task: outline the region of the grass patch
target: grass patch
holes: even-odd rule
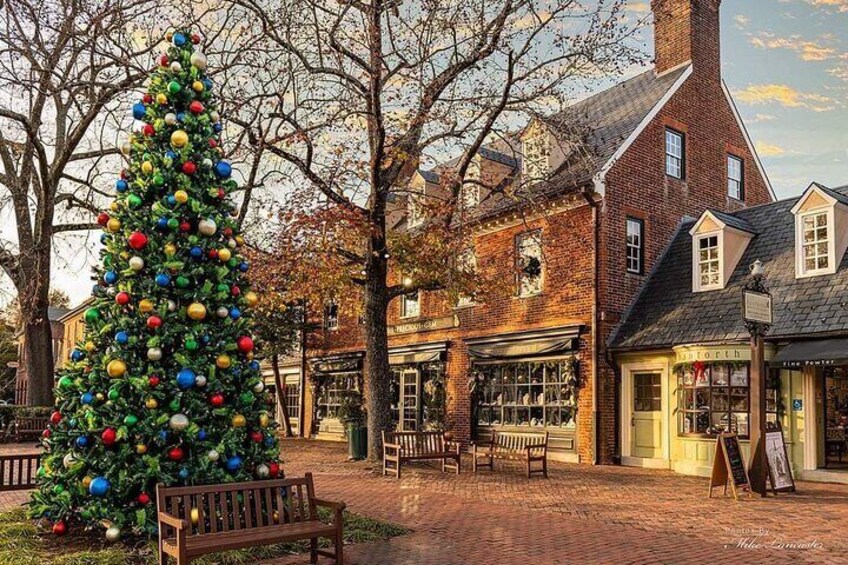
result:
[[[157,563],[156,542],[138,542],[133,546],[133,540],[126,540],[118,544],[107,544],[102,536],[92,532],[73,532],[61,538],[54,536],[27,518],[23,508],[8,512],[0,513],[0,564],[7,565],[152,565]],[[213,554],[192,561],[200,565],[243,565],[255,563],[259,560],[270,559],[308,551],[308,541],[272,545]],[[410,531],[400,526],[344,511],[344,537],[347,544],[379,541],[406,534]],[[319,511],[322,520],[327,521],[331,520],[331,513],[322,507]],[[328,540],[320,539],[321,547],[332,546]]]

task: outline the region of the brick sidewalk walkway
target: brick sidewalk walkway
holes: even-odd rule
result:
[[[289,439],[282,444],[286,473],[291,477],[311,470],[315,476],[318,496],[346,501],[353,511],[409,527],[413,533],[384,542],[346,546],[348,562],[371,565],[394,564],[449,564],[694,563],[848,563],[848,486],[799,483],[799,494],[735,502],[731,499],[707,499],[706,479],[681,476],[665,471],[552,463],[548,480],[537,478],[527,481],[518,465],[503,464],[493,473],[485,471],[475,476],[466,468],[460,476],[440,473],[434,465],[412,465],[400,481],[379,476],[367,462],[347,463],[345,445]],[[24,501],[27,493],[0,493],[0,509]],[[815,544],[813,549],[789,550],[770,547],[774,541]],[[308,558],[298,556],[270,562],[266,565],[291,565],[308,563]],[[746,537],[751,540],[746,547],[737,547]],[[0,446],[0,454],[15,447]],[[758,540],[753,532],[764,532]]]

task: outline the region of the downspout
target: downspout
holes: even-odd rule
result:
[[[600,294],[599,290],[600,272],[599,250],[600,242],[600,223],[598,203],[594,199],[595,192],[603,196],[605,188],[605,179],[599,174],[594,180],[594,191],[587,186],[581,190],[581,194],[592,209],[593,233],[593,242],[594,298],[592,306],[592,326],[591,330],[592,348],[592,390],[593,424],[594,425],[592,450],[593,454],[593,464],[599,464],[600,427],[599,422],[598,367],[598,338],[599,334]]]

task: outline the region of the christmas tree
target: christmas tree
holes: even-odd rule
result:
[[[236,224],[237,207],[227,198],[238,186],[231,178],[231,165],[222,158],[220,120],[204,54],[196,48],[200,37],[184,30],[166,35],[171,47],[159,57],[144,97],[131,108],[137,126],[122,150],[129,160],[115,185],[117,195],[108,212],[101,213],[97,222],[103,226],[101,260],[92,304],[85,312],[85,340],[76,347],[55,388],[56,406],[43,439],[45,451],[38,474],[39,488],[32,494],[31,514],[48,518],[59,535],[75,524],[107,527],[106,536],[114,541],[124,532],[155,533],[155,483],[168,485],[214,483],[272,478],[281,474],[272,402],[263,385],[251,335],[251,309],[259,300],[244,280],[248,265],[238,250],[244,243]]]

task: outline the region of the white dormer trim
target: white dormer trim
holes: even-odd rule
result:
[[[522,160],[521,162],[523,179],[525,184],[534,184],[546,178],[551,170],[552,148],[552,135],[547,125],[535,117],[520,135]],[[542,152],[541,159],[530,159],[527,155],[531,153],[527,147],[537,145],[534,150]],[[538,170],[532,170],[538,166]]]
[[[795,217],[795,279],[834,274],[837,270],[848,247],[848,207],[826,192],[816,183],[812,183],[790,211]],[[804,224],[806,219],[822,215],[826,220],[827,266],[822,268],[807,268],[805,258]]]
[[[728,225],[708,209],[701,216],[689,232],[692,237],[692,292],[703,292],[725,288],[754,234]],[[701,285],[700,260],[700,240],[716,236],[718,258],[718,282],[713,284]]]

